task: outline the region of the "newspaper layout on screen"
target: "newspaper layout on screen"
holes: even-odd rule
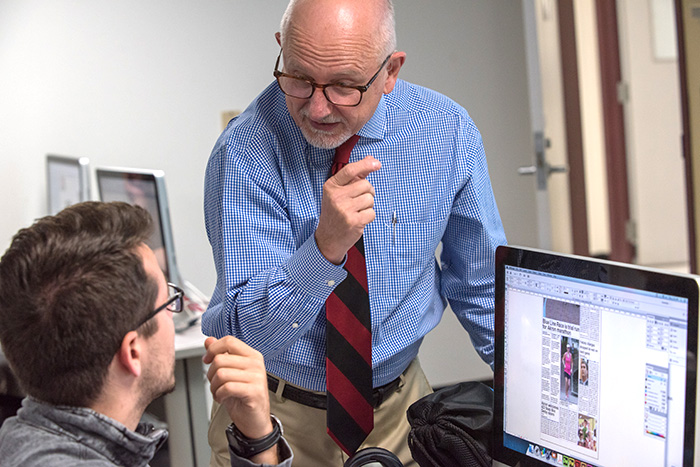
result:
[[[562,465],[562,457],[572,456],[583,465],[613,466],[626,465],[681,466],[683,458],[687,322],[688,304],[686,299],[506,266],[505,323],[505,401],[504,428],[506,436],[531,442],[529,456],[544,457],[544,452],[553,454],[551,464]]]

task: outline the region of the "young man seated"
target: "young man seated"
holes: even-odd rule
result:
[[[19,231],[0,263],[0,344],[27,397],[17,415],[5,421],[0,432],[0,458],[3,466],[100,465],[146,466],[167,437],[167,433],[139,422],[149,402],[174,389],[174,326],[171,314],[182,310],[183,291],[166,281],[153,253],[145,243],[153,226],[147,211],[129,204],[88,202],[67,208],[57,215],[43,218],[30,227]],[[207,338],[204,361],[211,364],[208,375],[215,400],[226,408],[234,423],[228,429],[232,466],[274,464],[291,465],[291,450],[281,435],[281,425],[270,415],[264,360],[259,353],[233,337],[222,339]]]

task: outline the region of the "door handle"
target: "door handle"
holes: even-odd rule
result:
[[[553,166],[546,164],[544,168],[548,175],[554,173],[566,173],[569,169],[565,166]],[[522,166],[517,169],[519,175],[532,175],[536,174],[538,170],[537,166],[531,165],[533,166]]]
[[[547,190],[547,178],[553,173],[565,173],[568,169],[564,166],[552,166],[546,161],[545,154],[545,148],[550,146],[549,140],[545,138],[543,132],[534,132],[534,137],[536,162],[535,165],[519,167],[517,170],[519,175],[537,175],[537,180],[538,190]]]
[[[532,175],[536,173],[537,171],[537,167],[533,165],[531,166],[522,166],[517,169],[518,174],[521,175]]]

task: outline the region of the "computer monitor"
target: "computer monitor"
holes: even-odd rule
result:
[[[96,176],[100,199],[105,202],[120,201],[141,206],[149,212],[154,222],[154,231],[147,244],[155,253],[162,270],[168,280],[177,284],[183,284],[177,267],[175,251],[169,211],[164,172],[160,170],[151,170],[128,168],[96,168]]]
[[[494,429],[493,452],[495,459],[509,465],[542,465],[616,467],[624,465],[692,466],[694,453],[698,322],[698,282],[695,277],[613,262],[512,246],[498,247],[496,258],[496,321]]]
[[[55,215],[63,209],[71,205],[91,199],[90,186],[89,159],[85,157],[72,157],[49,154],[46,157],[47,191],[48,215]]]

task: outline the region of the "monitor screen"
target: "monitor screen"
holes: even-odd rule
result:
[[[494,423],[494,458],[510,465],[618,466],[623,465],[693,466],[695,411],[696,363],[698,323],[698,284],[695,277],[604,261],[515,247],[498,247],[496,270],[496,345]]]
[[[174,245],[165,185],[164,172],[159,170],[151,170],[116,168],[97,168],[96,173],[97,183],[101,200],[106,202],[121,201],[141,206],[149,212],[154,222],[154,231],[149,241],[148,245],[155,253],[162,270],[170,282],[181,283],[175,260]]]
[[[47,180],[47,198],[48,214],[53,216],[66,207],[81,202],[91,200],[90,187],[89,160],[84,157],[79,158],[54,155],[50,154],[46,156]]]

